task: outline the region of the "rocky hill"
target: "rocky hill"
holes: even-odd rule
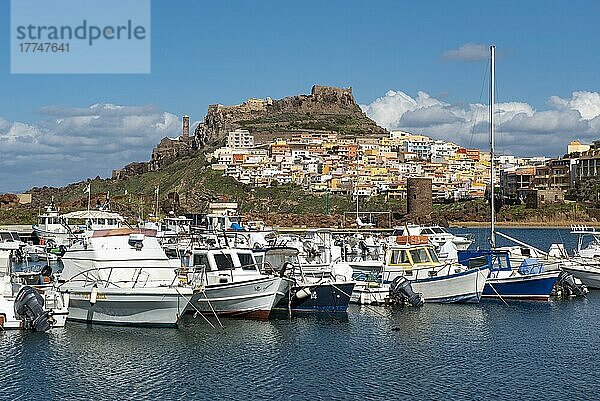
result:
[[[219,145],[229,131],[240,128],[249,130],[254,136],[257,142],[267,141],[276,137],[284,137],[288,134],[306,131],[334,131],[343,136],[378,136],[386,134],[386,130],[380,127],[365,115],[355,101],[352,92],[352,88],[342,88],[314,85],[310,95],[298,95],[276,100],[270,98],[264,99],[249,99],[240,105],[226,106],[217,104],[209,106],[204,122],[196,128],[196,137],[204,137],[208,143]]]

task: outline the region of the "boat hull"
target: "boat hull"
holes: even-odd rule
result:
[[[489,269],[471,269],[466,271],[438,277],[434,277],[410,281],[413,291],[422,294],[424,302],[431,303],[478,303],[484,290],[486,280],[489,274]]]
[[[273,308],[288,292],[292,280],[276,277],[268,277],[246,281],[208,285],[201,291],[197,291],[192,297],[191,304],[188,308],[188,312],[200,312],[206,315],[215,314],[221,316],[260,319],[267,319]]]
[[[184,312],[192,295],[192,290],[184,287],[180,288],[168,287],[144,288],[105,288],[99,289],[94,303],[91,302],[92,294],[91,287],[77,289],[75,288],[64,291],[69,297],[69,314],[67,319],[71,321],[97,324],[135,326],[170,327],[175,327],[180,317]]]
[[[351,295],[350,303],[362,305],[385,305],[390,302],[389,293],[389,284],[385,284],[381,285],[373,282],[357,282]]]
[[[483,297],[486,298],[518,299],[523,300],[549,300],[553,287],[557,280],[559,272],[546,272],[537,274],[512,276],[512,277],[497,278],[489,277],[484,288]]]
[[[291,292],[293,294],[290,303],[288,294],[276,304],[276,309],[281,310],[287,310],[291,308],[292,312],[328,312],[332,313],[339,312],[346,312],[355,284],[354,282],[329,282],[317,284],[303,284],[293,286]],[[298,294],[309,294],[303,297]]]

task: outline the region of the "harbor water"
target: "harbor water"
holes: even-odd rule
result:
[[[422,307],[351,307],[345,316],[326,315],[272,319],[268,321],[222,320],[225,329],[213,329],[200,318],[187,317],[179,329],[128,328],[75,324],[45,333],[0,332],[0,348],[3,358],[1,399],[52,399],[56,400],[107,399],[128,399],[301,400],[409,400],[558,399],[581,400],[597,399],[600,392],[600,376],[596,371],[600,355],[600,291],[591,291],[587,298],[541,302],[509,302],[509,307],[497,301],[485,301],[472,305],[443,305],[427,304]],[[506,230],[506,233],[523,239],[545,250],[554,242],[564,242],[569,251],[577,243],[566,230],[546,229]],[[479,246],[484,246],[486,235],[483,229],[455,229],[455,233],[474,233]]]

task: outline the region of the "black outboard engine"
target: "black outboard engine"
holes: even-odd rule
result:
[[[51,326],[49,320],[48,312],[44,308],[44,299],[35,289],[29,286],[23,286],[19,291],[15,299],[14,306],[15,315],[17,319],[23,320],[25,329],[29,329],[42,332],[49,330]]]
[[[394,279],[390,285],[389,297],[392,304],[400,304],[402,305],[407,303],[412,306],[422,306],[424,302],[422,295],[413,291],[410,281],[404,277],[399,276]]]
[[[574,276],[566,271],[562,271],[559,275],[555,285],[556,288],[560,290],[562,295],[570,297],[573,296],[585,296],[589,291],[585,285],[581,283],[578,283]]]
[[[52,268],[48,265],[46,265],[41,269],[40,274],[44,277],[51,277],[52,273]]]

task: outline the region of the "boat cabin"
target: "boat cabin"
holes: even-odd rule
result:
[[[168,232],[175,233],[176,235],[189,234],[191,231],[192,219],[184,216],[179,216],[177,217],[167,217],[164,219],[165,229]]]
[[[436,252],[432,246],[424,244],[416,245],[409,244],[403,245],[393,246],[389,248],[386,263],[387,266],[398,266],[410,270],[417,268],[424,267],[428,268],[437,265],[441,265]]]
[[[0,250],[16,250],[26,245],[24,242],[22,242],[17,232],[7,231],[0,231]]]
[[[189,268],[192,281],[199,281],[205,285],[229,283],[239,281],[246,281],[253,276],[257,277],[262,276],[251,249],[244,249],[218,248],[216,249],[207,249],[193,250],[189,258]]]
[[[440,262],[437,254],[433,246],[428,244],[395,244],[386,250],[385,263],[382,274],[384,281],[391,281],[398,276],[403,276],[410,280],[417,280],[449,274],[453,267],[449,264]]]
[[[299,253],[298,249],[290,247],[271,247],[273,248],[258,249],[254,249],[253,252],[255,260],[261,271],[272,273],[279,274],[286,263],[294,267],[300,267],[299,256],[298,258]]]

